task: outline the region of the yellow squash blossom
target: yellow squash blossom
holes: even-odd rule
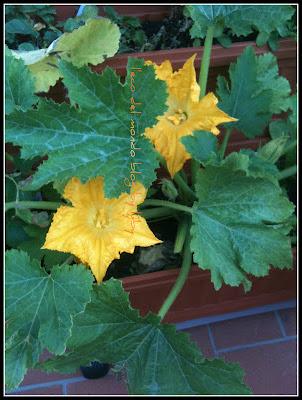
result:
[[[180,141],[181,137],[193,134],[193,131],[202,130],[209,131],[218,136],[219,131],[216,126],[224,122],[236,121],[236,119],[230,117],[216,106],[218,100],[212,92],[200,99],[199,100],[200,88],[196,81],[196,75],[194,65],[196,54],[187,60],[183,67],[178,71],[173,73],[172,67],[170,61],[166,61],[159,65],[154,64],[150,61],[145,62],[148,65],[154,65],[157,78],[165,81],[168,89],[168,109],[165,114],[157,118],[158,122],[154,127],[145,129],[145,134],[152,142],[157,150],[165,159],[167,163],[167,167],[172,177],[182,168],[186,160],[192,158],[186,150],[184,146]]]
[[[104,197],[103,184],[103,177],[96,177],[83,185],[78,178],[72,178],[66,186],[64,192],[64,198],[69,199],[74,207],[62,206],[58,208],[46,237],[45,245],[41,248],[72,253],[84,263],[89,265],[97,281],[102,281],[111,262],[115,259],[119,259],[121,252],[133,253],[136,246],[146,247],[162,242],[153,235],[144,218],[137,215],[137,205],[143,202],[146,196],[146,190],[142,184],[135,182],[132,186],[130,194],[123,193],[116,199],[108,199]]]

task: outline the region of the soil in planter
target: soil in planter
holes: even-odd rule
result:
[[[170,218],[155,222],[147,222],[150,228],[157,238],[163,241],[163,243],[148,247],[136,247],[133,254],[126,253],[122,253],[119,260],[114,260],[108,269],[104,280],[110,279],[111,277],[118,278],[122,278],[128,276],[141,274],[180,267],[181,263],[181,255],[173,252],[175,239],[177,228],[177,222],[174,218]]]
[[[140,22],[137,17],[137,28],[128,27],[126,20],[123,23],[123,17],[118,20],[115,16],[112,20],[118,24],[124,36],[118,52],[119,54],[126,53],[165,50],[180,48],[197,47],[204,45],[204,39],[192,39],[190,35],[190,30],[193,24],[192,18],[184,16],[184,6],[170,6],[170,14],[161,21],[146,21]],[[224,34],[230,38],[232,43],[251,41],[255,41],[258,35],[256,31],[246,36],[235,36],[230,33],[228,29],[224,29]],[[289,23],[290,31],[294,33],[296,24],[296,12]],[[214,38],[213,44],[220,44],[218,40]],[[110,18],[111,14],[106,16]]]

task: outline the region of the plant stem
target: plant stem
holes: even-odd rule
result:
[[[188,207],[184,205],[175,203],[168,201],[164,200],[152,199],[146,199],[143,204],[146,206],[153,206],[166,207],[189,213],[190,213],[191,215],[192,211],[191,207]]]
[[[213,39],[214,31],[214,25],[210,25],[207,30],[204,46],[203,56],[202,57],[200,69],[199,79],[200,93],[200,98],[204,97],[206,93],[208,74],[210,63]]]
[[[158,315],[162,320],[174,302],[178,295],[181,291],[184,285],[188,275],[191,265],[192,260],[192,256],[190,248],[190,236],[188,230],[189,226],[187,223],[187,233],[184,247],[183,258],[181,269],[176,281],[172,289],[164,302],[161,307],[158,313]]]
[[[64,264],[71,264],[74,260],[74,256],[73,255],[69,256],[65,261]]]
[[[296,245],[297,243],[297,235],[295,235],[291,236],[290,240],[291,238],[291,243],[292,245]]]
[[[5,207],[5,211],[7,211],[14,208],[21,209],[40,209],[51,210],[55,210],[62,205],[64,204],[62,203],[57,202],[39,201],[20,201],[16,202],[10,202],[6,203]]]
[[[282,155],[283,155],[287,153],[297,146],[297,140],[293,140],[295,141],[290,142],[284,149],[282,153]]]
[[[171,210],[171,208],[165,207],[158,207],[150,209],[145,209],[141,211],[139,211],[139,215],[146,219],[150,219],[160,217],[166,216],[170,216],[174,214],[174,211]]]
[[[185,240],[187,232],[187,228],[188,222],[186,217],[184,216],[180,221],[178,224],[177,234],[176,237],[174,247],[174,253],[181,253]]]
[[[294,165],[290,167],[285,169],[279,173],[278,179],[279,181],[294,175],[297,173],[297,165]]]
[[[199,77],[200,95],[200,99],[205,96],[207,87],[208,74],[209,70],[211,55],[213,41],[214,31],[214,25],[210,25],[207,30],[204,46],[203,54],[201,60]],[[197,172],[200,166],[196,160],[192,159],[191,161],[191,165],[192,185],[195,185]]]
[[[174,177],[173,179],[182,190],[187,194],[189,198],[196,199],[195,193],[194,193],[184,180],[178,172]],[[167,170],[167,167],[165,159],[158,153],[158,157],[162,166],[164,166]]]
[[[230,128],[228,128],[225,133],[223,141],[220,147],[220,158],[223,159],[228,143],[229,140],[232,132],[232,129]]]
[[[180,175],[178,172],[177,174],[175,174],[174,178],[173,178],[176,183],[185,193],[189,198],[193,200],[193,201],[197,199],[197,198],[194,192],[187,184]]]

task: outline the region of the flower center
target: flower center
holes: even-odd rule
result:
[[[93,222],[96,228],[102,229],[108,226],[109,222],[109,219],[104,209],[102,208],[100,209],[98,209],[95,215]]]
[[[177,126],[179,125],[186,120],[187,120],[187,115],[183,110],[179,109],[174,113],[174,114],[167,117],[167,119],[175,125]]]

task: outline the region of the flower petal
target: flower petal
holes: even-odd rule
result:
[[[66,184],[64,191],[64,198],[70,200],[74,207],[86,207],[92,203],[99,207],[104,201],[103,189],[104,185],[103,177],[98,177],[93,179],[83,184],[78,178],[74,177]]]
[[[198,102],[200,93],[200,88],[196,80],[196,74],[194,66],[194,62],[197,54],[195,54],[187,60],[183,67],[176,72],[174,72],[173,76],[167,81],[169,93],[171,100],[175,107],[176,103],[178,108],[186,110],[186,106],[189,101]]]
[[[195,130],[204,130],[209,131],[218,136],[219,131],[216,127],[217,125],[228,122],[236,121],[237,119],[233,118],[229,116],[217,107],[218,100],[213,93],[209,93],[201,99],[198,103],[190,103],[188,111],[188,120],[185,122],[189,125],[189,129],[191,132]]]
[[[42,248],[72,253],[83,263],[89,265],[97,281],[102,281],[111,262],[115,259],[119,259],[122,251],[133,253],[136,246],[149,246],[161,242],[154,235],[143,218],[137,215],[137,205],[144,201],[147,191],[141,183],[135,182],[132,186],[130,194],[124,193],[117,199],[105,199],[103,191],[103,178],[99,177],[82,184],[78,178],[72,178],[66,186],[64,193],[65,198],[70,199],[74,207],[62,206],[56,212]]]

